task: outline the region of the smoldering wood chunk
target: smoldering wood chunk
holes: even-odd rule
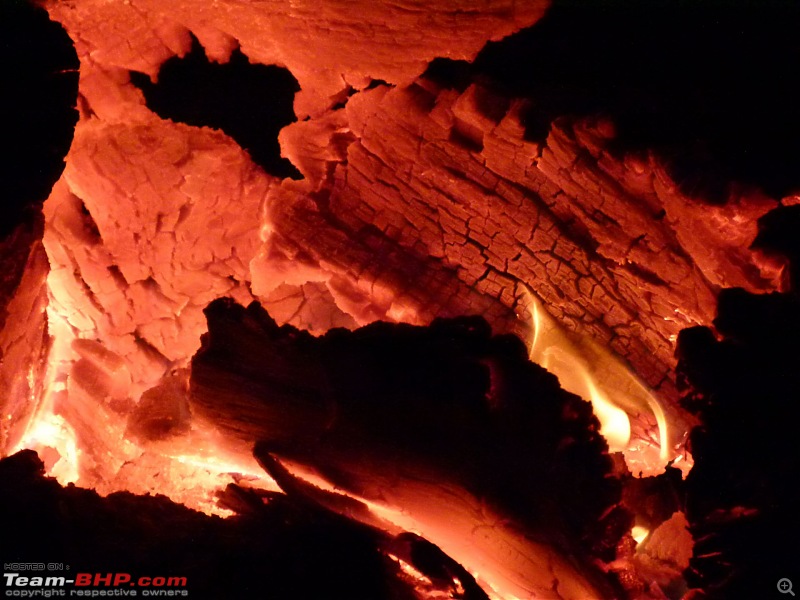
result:
[[[429,60],[442,55],[467,59],[473,58],[488,40],[502,38],[538,20],[550,4],[545,0],[512,5],[505,0],[491,0],[481,5],[479,10],[458,0],[445,0],[421,8],[415,1],[298,5],[274,0],[258,3],[207,5],[200,11],[194,1],[175,1],[166,12],[162,4],[148,0],[138,0],[128,5],[109,4],[100,0],[79,0],[69,7],[56,4],[48,7],[76,38],[81,40],[85,55],[100,64],[137,70],[155,78],[160,64],[173,55],[188,52],[191,45],[188,31],[197,36],[212,60],[226,63],[234,49],[241,47],[251,61],[267,65],[284,64],[297,78],[301,89],[294,107],[299,118],[319,113],[345,99],[349,90],[366,88],[373,79],[401,83],[410,81],[425,69]]]
[[[682,328],[712,321],[717,289],[734,285],[753,290],[775,289],[747,248],[756,233],[756,219],[778,204],[758,191],[733,190],[725,203],[712,206],[684,193],[666,170],[666,162],[647,152],[623,152],[616,147],[618,126],[609,118],[546,115],[547,134],[539,142],[526,138],[526,125],[541,105],[512,97],[491,84],[472,80],[457,88],[425,76],[406,86],[379,86],[351,96],[344,109],[290,125],[281,132],[282,149],[307,178],[302,182],[285,182],[270,189],[267,214],[273,226],[269,246],[305,265],[315,264],[328,275],[329,287],[369,296],[373,310],[425,323],[436,317],[481,313],[500,331],[520,329],[519,313],[524,310],[523,284],[539,297],[545,310],[565,328],[591,338],[625,358],[635,371],[664,397],[677,400],[673,385],[673,339]],[[355,311],[362,322],[386,317]]]
[[[223,519],[194,512],[161,496],[137,496],[124,492],[101,497],[96,492],[71,486],[64,488],[55,480],[44,476],[42,463],[30,449],[0,460],[0,518],[5,562],[64,562],[71,566],[68,577],[78,572],[124,572],[135,576],[184,576],[190,597],[211,600],[261,597],[314,599],[331,598],[418,600],[410,585],[404,582],[395,563],[379,552],[375,535],[369,530],[323,512],[300,507],[282,496],[243,517]]]
[[[468,571],[449,557],[439,548],[430,542],[415,534],[406,532],[395,537],[389,547],[393,554],[409,563],[434,582],[438,582],[443,586],[451,586],[455,580],[459,585],[449,591],[451,597],[458,597],[467,600],[489,600],[489,596],[479,587],[474,578]]]
[[[294,503],[317,510],[321,510],[336,517],[361,526],[373,532],[383,552],[398,563],[402,561],[417,570],[417,574],[407,573],[408,578],[421,598],[445,597],[466,600],[489,600],[470,572],[434,544],[419,536],[405,531],[396,534],[395,527],[390,526],[391,532],[386,528],[388,524],[372,512],[364,502],[339,492],[325,490],[294,476],[282,463],[270,454],[266,443],[261,442],[254,449],[254,454],[261,465]],[[245,511],[253,510],[254,500],[258,499],[258,494],[229,485],[224,495],[227,501],[243,507]]]
[[[784,267],[788,266],[784,279],[795,290],[800,289],[800,245],[797,234],[800,229],[800,205],[795,204],[788,206],[782,206],[769,212],[758,220],[758,234],[752,245],[756,249],[761,250],[767,255],[782,263]],[[786,265],[787,259],[790,264]]]
[[[615,507],[620,497],[619,483],[610,476],[610,461],[589,404],[560,388],[555,377],[528,361],[524,346],[516,336],[493,336],[485,320],[475,317],[437,320],[427,327],[377,322],[354,331],[334,330],[317,339],[290,326],[279,327],[256,302],[245,308],[227,299],[212,302],[206,310],[209,328],[200,351],[193,359],[190,389],[192,413],[210,421],[229,436],[249,442],[261,441],[279,456],[309,465],[342,489],[367,497],[379,496],[395,483],[400,486],[420,481],[466,489],[493,510],[525,524],[528,531],[564,549],[609,558],[628,521]]]
[[[702,423],[690,435],[690,449],[696,462],[686,481],[688,518],[696,544],[687,577],[691,587],[702,588],[710,598],[755,597],[770,593],[766,591],[795,567],[795,553],[787,550],[787,542],[800,536],[800,519],[796,510],[800,503],[797,475],[800,471],[800,455],[797,451],[797,425],[800,421],[800,405],[796,402],[800,391],[800,346],[796,343],[800,332],[800,298],[791,294],[753,295],[737,288],[721,292],[715,325],[721,340],[710,329],[696,328],[682,332],[678,340],[679,374],[684,383],[684,405],[700,416]]]
[[[128,420],[128,433],[142,440],[152,440],[165,439],[171,436],[188,431],[190,424],[190,417],[186,400],[188,389],[188,373],[182,370],[177,370],[165,375],[157,385],[151,388],[144,393]]]
[[[680,469],[668,466],[663,473],[655,477],[645,477],[637,478],[627,474],[623,479],[623,503],[635,516],[635,523],[651,531],[668,519],[676,512],[684,510],[685,500],[684,483]]]

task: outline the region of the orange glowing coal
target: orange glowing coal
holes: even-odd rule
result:
[[[22,437],[12,452],[27,448],[38,451],[48,473],[63,485],[70,483],[94,489],[102,494],[124,491],[142,494],[159,493],[196,510],[221,516],[234,514],[217,505],[215,494],[232,481],[274,491],[279,490],[246,449],[230,449],[212,429],[195,424],[188,430],[166,440],[141,443],[127,434],[125,425],[128,415],[101,402],[94,402],[76,383],[80,370],[81,352],[95,349],[77,338],[67,319],[52,304],[48,309],[49,331],[52,339],[42,395]],[[75,405],[82,411],[92,411],[83,419],[76,419]],[[112,366],[119,367],[118,361],[106,358]],[[107,389],[95,380],[94,386]],[[87,431],[86,422],[90,423],[91,431]],[[94,373],[99,380],[102,374]]]

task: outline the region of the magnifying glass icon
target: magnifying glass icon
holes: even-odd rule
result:
[[[792,589],[793,585],[791,580],[787,578],[781,578],[777,583],[777,587],[779,592],[783,594],[791,594],[794,598],[795,594]]]

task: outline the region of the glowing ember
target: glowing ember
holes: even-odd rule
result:
[[[388,557],[395,562],[397,562],[402,572],[411,578],[426,586],[430,586],[432,583],[430,579],[411,565],[392,554],[388,554]]]
[[[79,451],[77,447],[74,430],[58,415],[48,413],[34,422],[18,447],[12,451],[16,452],[24,448],[30,448],[36,450],[43,459],[50,475],[56,478],[61,484],[74,483],[79,479],[78,466]]]
[[[90,403],[91,398],[75,386],[80,366],[87,356],[101,365],[100,370],[82,369],[94,375],[93,382],[100,380],[114,384],[125,370],[97,343],[77,338],[74,330],[55,302],[51,302],[47,312],[51,344],[42,396],[22,438],[12,452],[27,448],[37,451],[45,464],[46,472],[64,485],[71,483],[92,488],[102,494],[125,491],[141,494],[159,493],[196,510],[221,516],[234,514],[216,505],[215,493],[233,481],[272,491],[279,489],[257,464],[248,449],[232,449],[227,447],[212,429],[195,424],[179,435],[160,441],[140,442],[125,433],[126,411],[119,411],[127,404],[111,407],[102,402]],[[94,421],[90,438],[84,429],[78,430],[68,417],[77,410],[76,405],[93,412]],[[58,285],[51,272],[48,284]],[[105,450],[98,453],[95,443]],[[114,390],[117,385],[104,388]]]
[[[80,454],[74,429],[62,416],[55,413],[54,409],[56,397],[65,393],[65,387],[62,370],[70,354],[70,345],[74,336],[65,320],[60,318],[52,309],[48,307],[48,325],[52,338],[42,397],[36,400],[36,408],[24,434],[12,453],[27,448],[36,450],[44,462],[50,476],[56,477],[62,485],[76,482],[79,477],[79,458]]]
[[[559,597],[575,599],[593,597],[598,594],[584,578],[576,566],[543,545],[522,534],[514,524],[494,513],[477,498],[463,490],[445,487],[436,483],[416,482],[401,489],[385,487],[382,502],[373,502],[363,497],[348,493],[347,495],[366,505],[371,513],[390,531],[394,529],[418,533],[435,542],[442,550],[465,568],[492,600],[509,600],[532,597],[551,597],[556,589]],[[550,573],[555,589],[543,590],[537,586],[536,577],[542,573]],[[329,483],[314,477],[314,484],[322,488],[342,493]],[[294,474],[304,479],[307,475],[293,469]]]

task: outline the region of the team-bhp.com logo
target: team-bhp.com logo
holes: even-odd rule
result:
[[[3,573],[6,588],[5,596],[23,598],[78,597],[120,597],[131,596],[160,597],[173,597],[188,596],[187,577],[143,576],[134,578],[130,573],[76,573],[74,577],[56,576],[34,576],[17,573]]]

